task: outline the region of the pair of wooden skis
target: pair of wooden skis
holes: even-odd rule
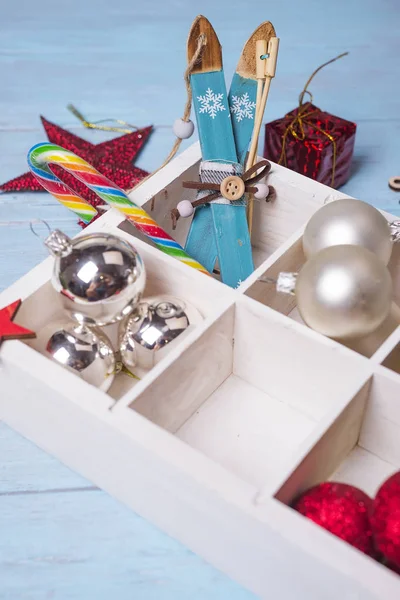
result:
[[[206,35],[206,44],[200,59],[192,70],[191,83],[203,161],[200,175],[203,181],[221,182],[224,176],[242,174],[255,122],[263,117],[256,113],[257,92],[260,95],[260,86],[257,82],[260,57],[256,56],[256,45],[261,40],[268,42],[276,36],[272,23],[266,22],[259,26],[246,43],[233,78],[229,94],[226,89],[223,68],[221,47],[216,34],[209,21],[200,15],[193,23],[188,40],[188,62],[193,58],[200,34]],[[234,289],[254,271],[250,236],[246,213],[246,202],[244,198],[234,202],[221,199],[196,208],[186,243],[185,250],[211,272],[218,261],[222,281]]]

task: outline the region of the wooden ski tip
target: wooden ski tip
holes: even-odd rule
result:
[[[257,79],[256,43],[260,40],[266,40],[268,46],[269,39],[276,36],[275,30],[271,22],[267,21],[264,22],[255,30],[246,43],[243,49],[242,54],[239,60],[236,71],[241,77],[248,79]]]
[[[197,64],[192,68],[192,74],[210,72],[222,70],[222,51],[220,43],[214,29],[208,19],[200,14],[194,21],[189,33],[187,45],[187,52],[188,62],[190,62],[197,48],[198,38],[203,33],[206,37],[206,45]]]

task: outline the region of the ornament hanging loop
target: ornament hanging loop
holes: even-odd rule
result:
[[[86,120],[80,111],[72,104],[68,104],[67,109],[79,119],[84,127],[91,129],[95,129],[126,134],[132,133],[134,131],[138,131],[139,129],[136,125],[132,125],[125,121],[119,119],[115,119],[109,118],[91,122]],[[101,124],[107,122],[114,122],[124,127],[109,126],[103,125]]]
[[[313,96],[311,92],[309,90],[303,89],[299,96],[299,106],[301,107],[303,104],[303,102],[305,94],[308,94],[309,98],[309,101],[304,104],[310,103],[311,105],[313,102]]]
[[[257,281],[262,283],[266,283],[276,285],[277,281],[276,279],[269,277],[260,277]]]
[[[300,107],[303,104],[304,96],[307,92],[309,94],[311,99],[310,101],[312,104],[312,97],[311,93],[307,89],[312,80],[318,72],[324,68],[326,66],[332,63],[349,54],[349,52],[344,52],[330,60],[326,62],[321,65],[316,69],[314,71],[310,76],[305,85],[299,97],[299,103]]]
[[[44,220],[40,219],[38,219],[30,221],[30,229],[34,235],[40,239],[41,241],[45,243],[45,241],[47,238],[50,233],[51,235],[51,229],[48,223]],[[39,224],[43,224],[47,229],[47,233],[46,237],[42,236],[35,228],[34,226]]]

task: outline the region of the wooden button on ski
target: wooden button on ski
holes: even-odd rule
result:
[[[240,177],[236,176],[228,176],[221,182],[220,189],[222,196],[226,199],[234,201],[235,200],[239,200],[243,195],[245,191],[245,183]]]

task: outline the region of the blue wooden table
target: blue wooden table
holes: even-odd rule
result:
[[[186,38],[192,20],[200,11],[212,21],[223,45],[226,75],[231,77],[244,41],[261,21],[271,19],[281,40],[277,77],[272,84],[266,117],[270,121],[293,109],[307,77],[319,64],[348,49],[351,55],[322,71],[312,85],[315,103],[326,110],[359,123],[352,178],[342,190],[398,215],[400,195],[388,189],[387,178],[400,174],[400,133],[398,59],[400,49],[398,0],[352,0],[329,2],[318,0],[281,0],[270,4],[232,0],[204,0],[196,5],[186,0],[140,2],[136,0],[72,0],[68,2],[14,0],[0,3],[0,182],[26,171],[26,153],[31,145],[44,140],[39,114],[98,143],[108,134],[84,130],[65,109],[70,101],[92,120],[113,116],[141,125],[155,124],[155,131],[137,165],[152,171],[163,160],[173,141],[170,125],[182,112],[185,95],[182,79]],[[248,600],[254,597],[200,559],[0,423],[0,599],[111,600]],[[46,256],[46,251],[28,229],[30,220],[40,218],[70,234],[79,231],[74,218],[46,194],[0,195],[0,288],[5,288]]]

